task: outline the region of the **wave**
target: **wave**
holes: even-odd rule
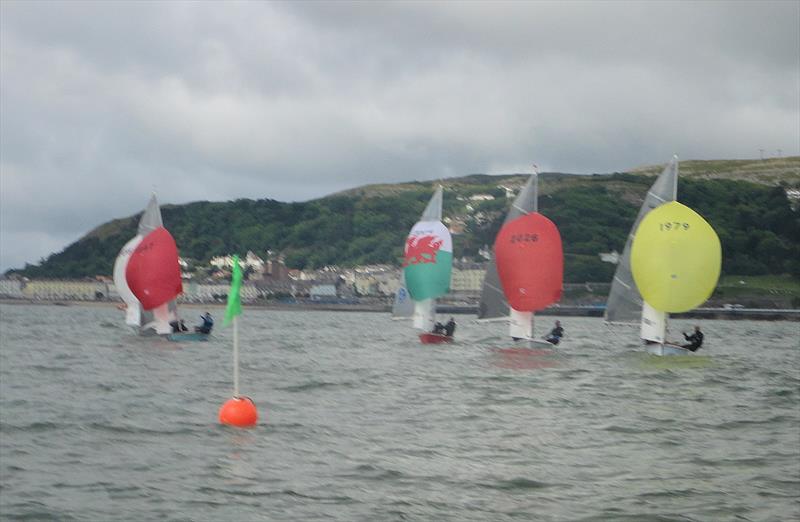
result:
[[[502,490],[506,491],[521,490],[544,489],[558,486],[558,484],[539,481],[522,477],[518,477],[512,479],[502,480],[492,483],[478,483],[479,486],[491,489]]]
[[[356,384],[348,381],[339,383],[323,381],[311,381],[306,383],[295,385],[277,388],[278,390],[292,392],[300,392],[304,391],[335,387],[341,387],[350,388],[356,386]]]
[[[74,426],[72,424],[51,422],[46,421],[42,422],[37,421],[31,423],[18,425],[10,424],[6,422],[0,422],[0,432],[15,432],[40,433],[57,430],[63,430]]]

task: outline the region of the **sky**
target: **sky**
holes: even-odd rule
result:
[[[674,153],[687,160],[744,158],[800,154],[800,1],[455,2],[190,2],[0,1],[0,271],[33,263],[69,245],[102,223],[141,212],[154,190],[163,204],[243,198],[305,201],[364,184],[435,179],[473,174],[530,172],[532,162],[545,171],[599,174],[666,162]]]

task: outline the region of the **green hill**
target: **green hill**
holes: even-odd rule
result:
[[[800,157],[795,157],[746,160],[692,160],[680,162],[680,173],[682,178],[697,179],[734,179],[768,185],[782,184],[793,187],[800,187]],[[655,165],[632,169],[631,172],[648,175],[656,175],[663,170],[664,165]]]
[[[164,223],[174,236],[182,256],[204,264],[213,256],[251,250],[262,256],[267,249],[285,253],[288,266],[295,268],[313,268],[334,264],[346,266],[374,263],[399,263],[406,234],[420,214],[431,195],[436,182],[415,182],[396,184],[368,185],[304,203],[284,203],[268,199],[221,202],[200,202],[162,207]],[[760,172],[756,167],[780,160],[750,161],[682,162],[678,199],[704,216],[718,232],[723,245],[724,275],[790,274],[800,278],[800,213],[792,209],[785,189],[800,186],[800,158],[781,159],[789,168],[773,166]],[[615,266],[599,261],[598,252],[620,251],[650,183],[663,167],[654,167],[607,175],[578,175],[546,173],[540,177],[540,211],[550,217],[561,230],[565,252],[565,278],[567,282],[610,281]],[[452,228],[464,231],[454,235],[455,257],[477,257],[480,248],[492,244],[510,202],[506,194],[512,194],[527,180],[527,174],[498,176],[474,175],[440,181],[445,188],[444,215]],[[42,264],[12,271],[29,277],[75,278],[110,273],[118,251],[135,233],[139,215],[107,222],[63,250],[48,257]],[[491,200],[469,199],[477,194],[494,196]]]

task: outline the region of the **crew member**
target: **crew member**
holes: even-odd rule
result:
[[[207,312],[203,315],[201,315],[201,320],[204,322],[199,326],[195,327],[195,331],[200,333],[209,334],[213,328],[214,323],[211,313]]]
[[[564,330],[559,320],[555,321],[555,326],[547,336],[545,339],[546,341],[551,343],[551,344],[555,345],[559,344],[560,340],[564,335]]]
[[[453,336],[456,326],[456,324],[453,318],[451,317],[444,327],[445,331],[445,335],[451,337]]]
[[[703,333],[701,331],[699,326],[694,326],[694,333],[691,335],[686,334],[688,333],[682,332],[686,340],[689,341],[687,344],[682,345],[682,347],[694,352],[699,349],[702,345],[704,337]]]

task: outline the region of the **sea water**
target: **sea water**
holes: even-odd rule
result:
[[[622,520],[641,521],[800,520],[800,322],[700,321],[707,344],[693,357],[661,358],[644,354],[634,329],[608,329],[600,319],[560,317],[567,335],[556,351],[519,349],[504,340],[504,324],[479,324],[470,316],[455,316],[457,344],[420,345],[410,323],[392,321],[388,314],[272,311],[246,308],[240,320],[241,392],[254,400],[261,414],[257,428],[239,429],[218,425],[217,410],[232,394],[232,330],[220,327],[222,310],[212,309],[218,325],[209,342],[180,344],[132,335],[114,307],[0,305],[0,517],[4,520],[121,520],[228,521],[293,520],[540,520],[545,521]],[[670,324],[673,338],[695,324],[677,319]],[[539,317],[536,329],[542,335],[553,325],[554,317]],[[198,321],[203,309],[183,309],[188,322]]]

